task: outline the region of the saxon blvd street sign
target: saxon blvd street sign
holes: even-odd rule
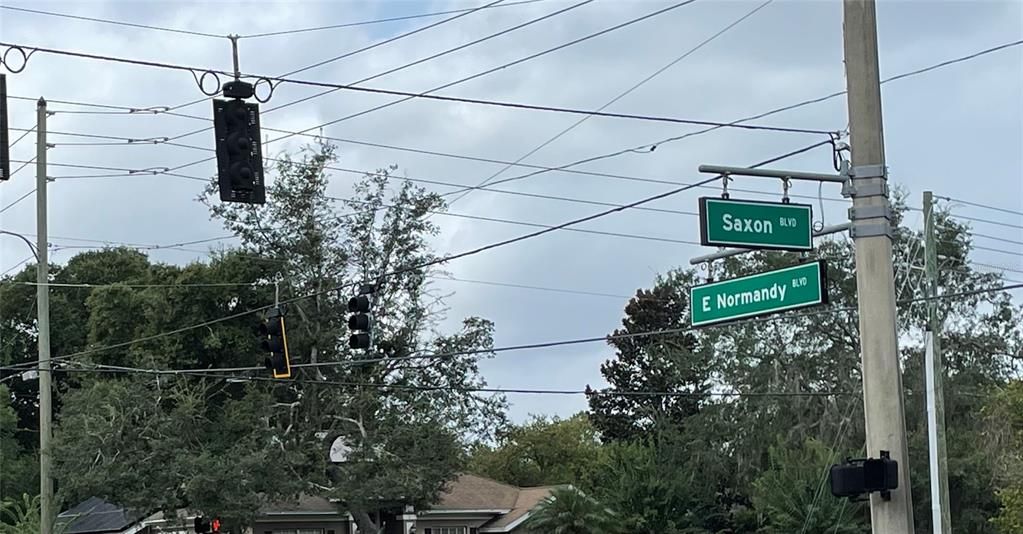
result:
[[[703,326],[827,303],[826,280],[826,261],[818,261],[743,277],[692,287],[690,291],[691,323],[693,327]]]
[[[803,251],[812,250],[812,205],[725,199],[704,196],[699,203],[701,241],[703,245],[712,246]]]

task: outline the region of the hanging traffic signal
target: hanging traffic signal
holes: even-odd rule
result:
[[[365,284],[360,287],[359,294],[348,301],[347,310],[353,314],[348,317],[348,326],[351,334],[349,338],[349,347],[353,349],[369,349],[371,345],[371,323],[370,314],[372,306],[372,301],[369,295],[375,291],[375,287],[369,284]]]
[[[221,522],[218,517],[211,520],[211,534],[221,534]]]
[[[218,167],[218,177],[220,197],[222,201],[256,204],[265,204],[265,186],[263,174],[258,104],[245,102],[238,98],[228,100],[214,99],[214,126]]]
[[[287,340],[285,321],[285,317],[280,308],[275,308],[270,311],[266,321],[259,325],[259,332],[262,338],[261,343],[261,348],[267,355],[263,362],[266,368],[271,370],[274,378],[289,378],[291,374],[290,357]]]
[[[194,518],[194,525],[193,523],[194,531],[198,534],[209,534],[211,531],[211,525],[209,520],[202,516],[198,516]]]

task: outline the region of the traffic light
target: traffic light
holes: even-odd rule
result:
[[[375,291],[374,285],[365,284],[361,287],[358,295],[350,299],[347,306],[348,311],[352,313],[348,319],[348,326],[351,334],[349,338],[349,347],[353,349],[369,349],[371,345],[371,321],[370,314],[372,306],[372,301],[369,295]]]
[[[218,177],[220,197],[222,201],[256,204],[265,204],[265,188],[262,161],[258,104],[245,102],[239,98],[228,100],[214,99],[214,126],[218,167]]]
[[[263,362],[266,368],[271,370],[274,378],[289,378],[291,374],[290,358],[287,340],[285,320],[284,314],[280,308],[274,308],[270,312],[265,322],[261,323],[258,330],[262,338],[261,343],[261,348],[267,355]]]
[[[891,490],[898,488],[898,462],[891,459],[888,451],[881,451],[881,458],[849,459],[843,464],[832,466],[830,470],[830,482],[832,494],[837,497],[847,497],[854,498],[864,494],[880,492],[883,499],[888,500]]]
[[[6,82],[6,75],[0,73],[0,182],[8,180],[10,176],[9,138],[8,109]]]
[[[197,516],[194,520],[194,529],[197,534],[219,534],[221,531],[221,522],[218,518],[208,519],[203,516]]]

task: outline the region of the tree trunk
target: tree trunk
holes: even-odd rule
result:
[[[364,510],[354,510],[350,512],[354,518],[359,530],[360,534],[381,534],[381,529],[372,519],[369,513]]]

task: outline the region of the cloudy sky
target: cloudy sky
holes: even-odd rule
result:
[[[637,23],[440,91],[444,95],[583,109],[599,109],[657,71],[665,70],[607,107],[607,111],[726,122],[845,90],[839,0],[699,0]],[[210,157],[213,133],[204,131],[176,141],[196,148],[119,141],[107,146],[81,145],[101,140],[57,134],[63,132],[140,139],[174,137],[206,127],[212,110],[208,101],[175,110],[199,119],[156,113],[82,113],[102,110],[57,101],[138,108],[175,107],[203,97],[190,73],[37,53],[20,74],[8,75],[10,111],[12,142],[35,123],[35,99],[44,95],[57,113],[50,118],[50,235],[60,263],[93,241],[170,245],[225,235],[196,201],[202,182],[168,175],[83,178],[60,177],[124,172],[57,166],[63,164],[123,169],[173,168]],[[996,222],[973,222],[978,244],[997,250],[976,252],[982,270],[1006,269],[1007,278],[1023,279],[1023,46],[1016,46],[884,85],[885,148],[891,177],[918,207],[923,191],[1010,211],[957,204],[955,214]],[[617,327],[628,295],[663,273],[708,250],[684,242],[698,241],[697,198],[715,189],[693,190],[650,205],[679,213],[629,210],[579,227],[591,230],[631,234],[655,239],[558,232],[451,263],[447,271],[465,281],[442,284],[453,292],[451,316],[480,315],[496,321],[498,346],[604,335]],[[226,70],[232,62],[227,34],[251,35],[476,7],[484,3],[434,1],[152,2],[144,1],[16,2],[3,0],[0,5],[208,33],[200,36],[0,9],[0,42]],[[561,10],[565,12],[490,40],[364,83],[368,87],[420,92],[541,52],[672,5],[658,1],[509,1],[293,76],[305,80],[349,84]],[[341,168],[369,170],[396,163],[410,177],[475,186],[504,166],[364,145],[369,143],[515,162],[578,121],[581,116],[415,99],[325,127],[322,134],[341,139]],[[661,145],[651,153],[629,153],[576,167],[586,171],[657,180],[662,184],[554,171],[494,187],[501,190],[623,204],[671,189],[669,182],[696,182],[698,164],[748,165],[826,139],[812,134],[723,129]],[[881,74],[885,78],[1023,39],[1023,4],[1019,1],[903,1],[880,1],[878,8]],[[446,19],[449,15],[240,39],[241,70],[250,74],[281,75]],[[612,353],[602,343],[503,354],[483,367],[491,386],[572,389],[602,384],[598,365]],[[587,120],[522,161],[528,165],[556,166],[701,130],[699,126],[597,117]],[[285,83],[262,108],[263,128],[302,131],[397,99],[393,97],[342,90],[278,110],[273,108],[323,91]],[[450,207],[450,213],[554,225],[602,210],[600,206],[477,190]],[[438,215],[443,232],[435,245],[439,253],[456,252],[529,232],[525,226]],[[755,124],[827,131],[846,129],[846,101],[840,97],[763,118]],[[567,415],[584,407],[584,398],[512,395],[514,419],[535,413]],[[824,186],[820,202],[816,185],[796,184],[793,193],[810,196],[828,225],[846,221],[847,206],[836,186]],[[31,195],[0,213],[0,229],[33,234],[36,203]],[[774,165],[778,168],[831,172],[831,151],[823,147]],[[32,167],[0,186],[0,210],[36,187]],[[152,251],[154,260],[181,263],[202,259],[207,246],[231,245],[229,241]],[[777,183],[747,178],[734,184],[743,198],[778,199]],[[23,243],[6,236],[0,240],[0,273],[17,265],[29,255]],[[12,147],[12,159],[26,161],[35,154],[34,134]],[[309,138],[293,137],[263,147],[266,155],[294,149]],[[213,174],[213,162],[182,167],[177,173],[202,179]],[[598,296],[489,285],[477,282],[525,285],[605,294]],[[331,190],[343,196],[354,175],[336,172]],[[697,46],[745,16],[743,21],[693,52]],[[498,178],[513,177],[532,169],[512,168]],[[19,68],[15,51],[7,57]]]

